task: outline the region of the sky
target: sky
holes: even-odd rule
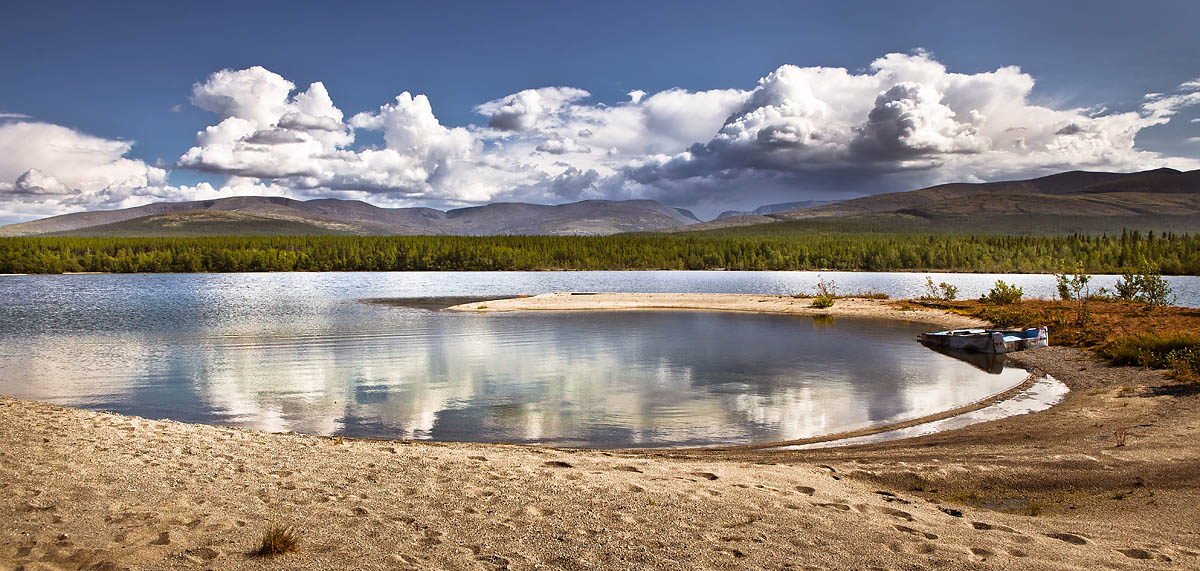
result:
[[[423,206],[449,208],[501,201],[560,203],[589,199],[654,199],[711,218],[721,211],[789,201],[840,199],[944,183],[1029,178],[1066,170],[1134,171],[1166,166],[1188,171],[1200,166],[1200,2],[602,2],[496,2],[381,3],[337,2],[4,2],[0,20],[0,224],[71,212],[243,195],[354,198],[385,207]]]

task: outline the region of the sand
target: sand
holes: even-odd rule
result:
[[[482,313],[537,310],[546,311],[625,310],[706,310],[807,315],[845,316],[884,319],[891,319],[929,324],[944,328],[986,327],[986,321],[910,304],[910,310],[899,309],[901,305],[892,300],[854,298],[837,300],[834,307],[824,309],[812,308],[812,298],[775,295],[723,294],[615,293],[552,293],[542,295],[467,303],[446,308],[452,311],[470,311]]]
[[[267,433],[84,411],[0,396],[0,568],[311,568],[517,568],[985,568],[1010,569],[1200,568],[1200,402],[1193,385],[1175,385],[1157,372],[1106,366],[1084,351],[1049,347],[1020,354],[1023,361],[1052,375],[1073,389],[1062,403],[1049,410],[914,439],[858,447],[803,451],[724,450],[579,451],[503,445],[415,443]],[[706,307],[699,296],[637,300],[637,304],[739,310],[756,303],[770,311],[806,312],[804,299],[715,296]],[[942,327],[967,323],[936,311],[902,312],[883,302],[840,300],[832,313],[889,317],[894,313]],[[263,531],[271,522],[294,526],[302,536],[300,551],[270,560],[251,556]],[[488,310],[535,304],[581,303],[600,310],[600,296],[550,296],[509,302],[487,301]],[[1115,447],[1113,430],[1128,429],[1126,446]]]

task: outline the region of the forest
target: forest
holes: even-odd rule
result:
[[[1026,236],[832,233],[780,236],[726,236],[627,235],[584,237],[527,236],[312,236],[145,238],[24,237],[0,238],[0,273],[135,272],[395,271],[536,270],[817,270],[993,272],[1052,273],[1081,264],[1088,273],[1117,273],[1146,261],[1166,275],[1200,274],[1200,235],[1130,231],[1117,235]]]

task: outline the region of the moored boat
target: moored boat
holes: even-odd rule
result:
[[[988,353],[1008,353],[1035,347],[1048,347],[1048,328],[1042,327],[1016,330],[959,329],[920,334],[917,339],[927,346],[947,349]]]

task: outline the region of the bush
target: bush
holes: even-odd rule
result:
[[[1118,298],[1128,301],[1137,301],[1145,304],[1148,309],[1165,307],[1175,303],[1176,298],[1169,284],[1161,275],[1159,269],[1143,259],[1136,270],[1126,270],[1115,285],[1115,291]]]
[[[1131,270],[1126,270],[1114,286],[1115,295],[1119,299],[1127,301],[1132,301],[1136,299],[1140,290],[1140,277]]]
[[[927,276],[926,289],[926,294],[919,299],[930,301],[952,301],[957,298],[958,288],[955,286],[946,282],[941,282],[935,285],[931,277]]]
[[[975,315],[980,318],[993,323],[1000,327],[1023,328],[1037,326],[1045,321],[1046,315],[1042,312],[1028,310],[1017,307],[985,307],[978,311]]]
[[[1148,308],[1157,308],[1166,307],[1175,303],[1176,299],[1170,286],[1160,274],[1142,274],[1141,290],[1138,300],[1147,305]]]
[[[827,282],[818,276],[819,280],[816,288],[816,292],[812,303],[812,307],[819,308],[828,308],[833,306],[837,297],[835,282],[831,280]]]
[[[1021,300],[1023,296],[1023,289],[1014,285],[1010,285],[999,279],[990,291],[980,298],[980,302],[1001,305],[1006,305],[1015,303]]]
[[[1063,300],[1073,302],[1075,313],[1075,324],[1081,326],[1086,324],[1090,319],[1088,304],[1092,297],[1088,284],[1093,277],[1084,273],[1082,264],[1078,264],[1071,275],[1066,271],[1055,275],[1059,297]]]
[[[1184,334],[1163,335],[1151,334],[1140,334],[1116,338],[1103,346],[1100,353],[1115,364],[1172,369],[1178,377],[1192,378],[1200,373],[1200,337]]]
[[[298,550],[299,540],[299,535],[295,528],[279,526],[272,526],[264,533],[259,547],[255,554],[260,557],[270,558]]]

